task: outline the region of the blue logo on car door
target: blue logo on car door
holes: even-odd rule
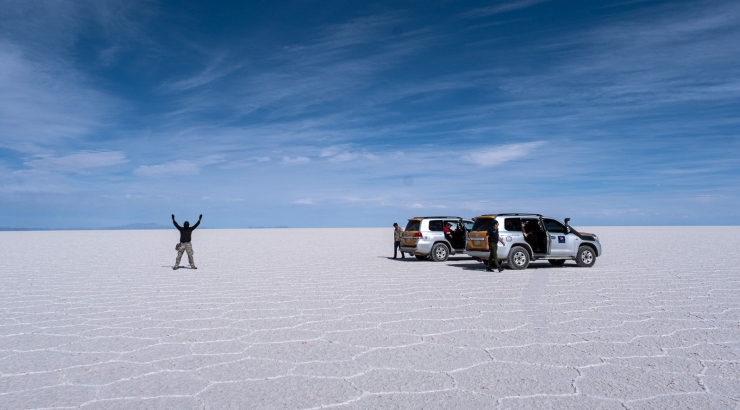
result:
[[[560,243],[564,243],[566,242],[565,237],[566,236],[558,236],[558,242]]]

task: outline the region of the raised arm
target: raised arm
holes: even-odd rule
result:
[[[194,229],[198,227],[201,221],[203,215],[201,213],[198,220],[192,227],[192,229]]]
[[[173,213],[172,216],[172,221],[175,227],[179,230],[181,229],[181,225],[180,227],[176,221],[175,222],[175,217]]]

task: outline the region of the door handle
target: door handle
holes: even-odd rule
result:
[[[551,239],[555,239],[555,236],[551,236]]]

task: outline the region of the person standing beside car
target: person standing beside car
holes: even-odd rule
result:
[[[397,257],[397,251],[400,250],[403,230],[397,223],[393,223],[394,229],[394,257],[392,258],[396,259]],[[401,248],[401,258],[405,258],[405,254]]]
[[[486,236],[487,245],[486,249],[490,251],[489,259],[488,259],[486,271],[492,271],[492,264],[496,266],[499,272],[503,271],[503,269],[500,265],[497,257],[497,253],[498,243],[500,242],[502,246],[506,246],[504,242],[499,235],[498,227],[499,223],[496,219],[493,219],[487,231]]]

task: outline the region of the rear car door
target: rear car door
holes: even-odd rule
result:
[[[406,227],[402,235],[402,247],[416,247],[418,239],[420,238],[421,220],[419,219],[409,219]]]
[[[543,218],[544,226],[547,232],[550,245],[550,256],[557,256],[570,257],[574,255],[575,235],[567,233],[566,226],[556,220],[549,218]]]
[[[490,225],[493,218],[485,217],[479,217],[471,227],[468,236],[468,241],[467,250],[482,251],[486,251],[486,236],[487,230]]]

